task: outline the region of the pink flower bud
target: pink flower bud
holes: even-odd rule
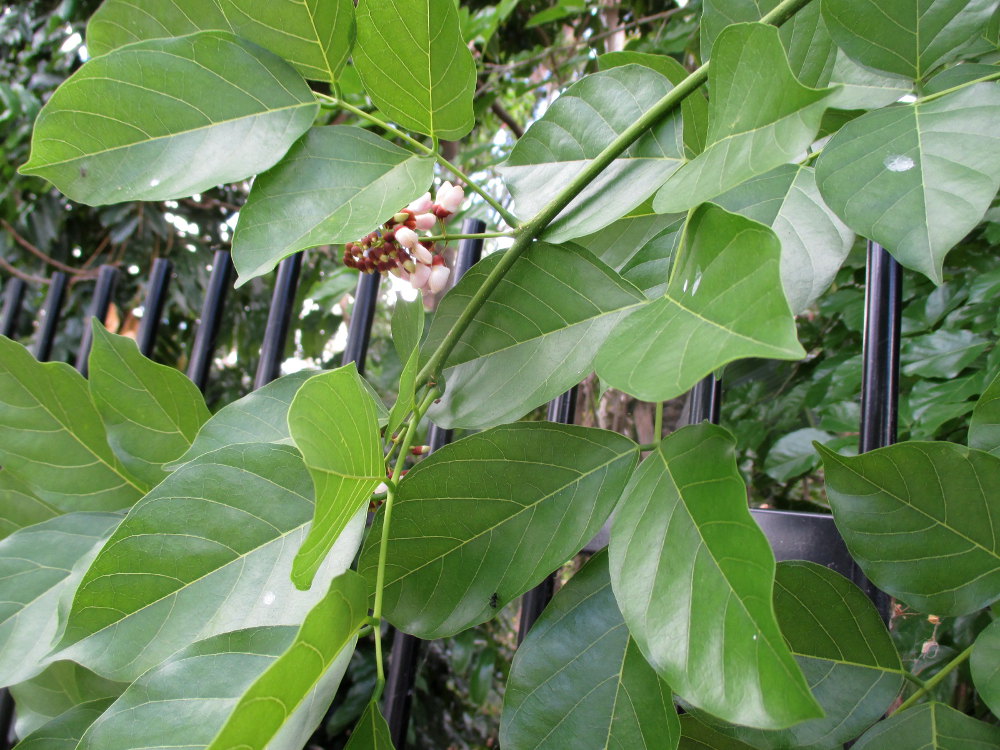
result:
[[[432,268],[428,281],[428,289],[433,293],[437,293],[446,287],[450,274],[450,269],[444,265],[437,265]]]
[[[382,482],[374,489],[374,494],[378,495],[387,493],[388,487],[386,483]]]
[[[430,210],[433,203],[430,192],[428,192],[411,202],[407,207],[416,214],[424,213]]]
[[[395,230],[395,239],[398,244],[412,251],[418,244],[419,238],[415,231],[406,227],[401,227]]]
[[[420,445],[416,446],[411,446],[411,454],[415,456],[425,455],[425,454],[429,453],[431,449],[429,445]]]
[[[429,266],[433,263],[434,257],[432,253],[425,247],[421,244],[418,243],[410,249],[414,257],[421,263]]]
[[[422,231],[427,231],[432,229],[437,223],[437,217],[432,213],[425,213],[419,214],[415,217],[415,229]]]
[[[418,264],[415,270],[411,274],[410,282],[414,288],[419,289],[424,288],[427,284],[431,274],[431,267],[423,264]]]
[[[454,186],[446,181],[438,191],[436,203],[450,213],[454,213],[461,205],[465,198],[464,189],[460,186]]]

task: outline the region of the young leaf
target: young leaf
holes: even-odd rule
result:
[[[21,735],[23,739],[15,746],[20,750],[52,750],[56,748],[75,748],[86,731],[105,711],[116,699],[108,697],[83,703],[73,707],[36,730],[27,736]]]
[[[20,530],[0,542],[0,599],[3,603],[0,618],[0,684],[12,685],[33,677],[45,668],[53,640],[59,636],[63,620],[55,615],[56,607],[64,595],[70,595],[81,579],[93,556],[121,519],[118,513],[69,513]]]
[[[145,40],[188,35],[200,31],[220,31],[231,32],[269,50],[288,61],[307,79],[335,82],[348,57],[354,35],[354,8],[351,0],[269,0],[225,0],[221,2],[206,2],[202,0],[145,0],[140,6],[129,0],[106,0],[90,19],[87,28],[86,45],[91,56],[103,55],[122,46]]]
[[[482,428],[514,420],[572,387],[591,371],[597,350],[628,309],[644,301],[641,292],[583,249],[536,243],[519,258],[479,310],[445,364],[444,375],[447,387],[440,403],[430,408],[429,417],[442,427]],[[495,254],[476,264],[442,300],[423,348],[426,353],[438,346],[500,257]]]
[[[168,473],[162,466],[187,452],[203,423],[211,417],[203,397],[195,385],[180,371],[153,362],[142,355],[132,339],[111,334],[95,317],[92,321],[93,341],[89,362],[89,384],[91,394],[106,427],[109,444],[130,472],[151,487],[159,483]]]
[[[313,127],[288,153],[277,166],[258,178],[251,189],[234,234],[233,259],[240,276],[237,286],[270,271],[280,259],[306,248],[355,240],[374,230],[410,201],[425,192],[433,177],[433,161],[416,155],[360,128],[348,126]]]
[[[822,4],[823,17],[835,42],[852,58],[863,65],[919,80],[940,65],[959,56],[963,47],[981,32],[989,21],[996,7],[996,0],[824,0]]]
[[[456,3],[452,0],[360,0],[357,6],[357,39],[353,54],[355,67],[370,98],[380,110],[406,128],[439,138],[456,140],[468,134],[474,125],[473,100],[476,77],[476,65],[462,37]]]
[[[704,422],[673,433],[640,465],[625,490],[612,524],[609,554],[612,587],[627,626],[649,662],[683,700],[726,721],[766,729],[780,729],[823,715],[781,634],[772,603],[775,561],[766,538],[751,518],[746,501],[746,489],[735,464],[735,440],[724,429]]]
[[[1000,728],[968,716],[942,703],[930,702],[893,714],[887,719],[876,724],[853,745],[853,750],[899,750],[903,748],[932,748],[944,750],[981,750],[985,748],[1000,746]]]
[[[676,747],[680,731],[670,689],[646,662],[627,629],[615,601],[608,574],[607,554],[603,551],[594,556],[554,597],[516,652],[505,692],[499,739],[504,750],[607,750],[614,748],[669,750]]]
[[[57,661],[34,677],[10,687],[10,693],[16,704],[16,714],[15,733],[20,737],[25,737],[77,706],[101,699],[115,699],[127,688],[127,684],[107,680],[75,663],[67,661]]]
[[[858,234],[880,243],[904,266],[921,272],[940,284],[945,254],[979,223],[1000,186],[1000,148],[995,137],[995,124],[1000,115],[1000,85],[984,82],[933,100],[872,111],[846,124],[827,144],[817,162],[816,175],[820,192],[827,204]]]
[[[26,484],[18,479],[9,471],[0,470],[0,539],[5,538],[17,530],[50,519],[64,512],[38,498]]]
[[[991,383],[980,397],[973,411],[969,426],[969,447],[988,452],[1000,458],[1000,372]]]
[[[889,446],[854,457],[843,457],[817,443],[824,462],[827,491],[836,523],[853,557],[875,585],[918,611],[955,617],[981,609],[1000,597],[1000,542],[993,530],[1000,524],[1000,499],[992,488],[1000,487],[1000,457],[948,443],[910,442]]]
[[[524,421],[475,434],[436,451],[412,469],[398,487],[388,539],[384,608],[386,618],[401,630],[426,638],[445,637],[492,618],[503,605],[535,586],[594,536],[614,507],[636,460],[636,444],[622,436],[593,428]],[[358,568],[374,588],[384,512],[380,510],[369,534]]]
[[[308,589],[328,553],[349,523],[368,502],[374,489],[385,477],[385,469],[374,400],[370,396],[353,362],[336,370],[311,378],[298,391],[288,412],[289,429],[296,446],[302,454],[315,488],[316,510],[309,532],[296,555],[291,579],[299,589]]]
[[[669,80],[652,69],[637,65],[626,65],[587,76],[568,88],[518,141],[500,172],[515,201],[517,214],[529,220],[553,198],[607,146],[647,110],[673,88]],[[678,112],[661,122],[641,137],[578,195],[548,227],[543,235],[548,241],[557,242],[593,233],[634,209],[647,199],[682,162],[684,154],[681,119]]]
[[[183,37],[139,42],[89,60],[52,95],[35,121],[30,159],[19,171],[47,179],[72,200],[92,205],[138,200],[163,200],[189,196],[220,184],[246,179],[273,166],[309,127],[319,107],[304,80],[280,57],[229,33],[205,31]]]
[[[855,236],[826,205],[819,194],[813,168],[787,164],[748,181],[716,198],[714,202],[731,212],[738,213],[771,227],[781,241],[781,282],[793,314],[800,314],[829,287],[851,249]]]
[[[357,573],[348,570],[333,580],[326,595],[306,616],[292,643],[243,694],[224,724],[206,750],[264,750],[268,744],[288,723],[310,695],[321,683],[338,657],[353,650],[359,628],[367,616],[367,593],[364,581]]]
[[[293,447],[269,444],[244,444],[214,451],[180,467],[137,504],[104,546],[77,589],[57,658],[71,659],[110,679],[131,680],[196,639],[238,628],[265,625],[297,624],[325,592],[326,583],[348,567],[359,545],[364,515],[360,514],[326,561],[317,587],[300,593],[290,582],[291,563],[313,515],[312,482],[298,452]]]
[[[1000,713],[1000,621],[995,621],[982,631],[976,639],[970,660],[970,667],[972,678],[979,696],[990,708],[996,714]]]
[[[903,682],[902,665],[891,638],[874,606],[861,590],[845,578],[823,566],[804,561],[778,562],[775,581],[774,604],[779,626],[816,699],[826,714],[823,718],[808,720],[785,730],[768,731],[725,725],[699,712],[696,717],[720,732],[761,750],[825,750],[843,745],[880,719],[898,694]]]
[[[112,511],[129,507],[142,496],[144,489],[126,470],[108,445],[103,424],[89,392],[86,380],[64,362],[39,363],[23,346],[0,336],[0,463],[13,479],[20,480],[42,501],[62,511]]]
[[[709,79],[712,91],[709,107],[708,147],[698,157],[682,166],[667,179],[654,198],[653,207],[659,214],[685,211],[726,191],[752,177],[769,171],[791,160],[805,150],[815,138],[832,89],[815,89],[804,86],[793,76],[775,27],[758,24],[738,24],[725,28],[716,41],[709,69]]]
[[[376,702],[370,702],[353,730],[344,750],[394,750],[390,732],[386,721],[383,717]]]
[[[167,661],[141,675],[88,730],[78,746],[78,750],[162,750],[166,741],[173,748],[205,748],[219,732],[241,701],[268,669],[295,648],[297,627],[260,627],[224,633],[197,642],[172,655]],[[331,702],[353,649],[343,649],[319,684],[272,741],[270,747],[276,750],[291,750],[304,747]]]
[[[805,354],[797,342],[794,321],[780,286],[779,267],[781,248],[777,237],[770,228],[707,203],[695,211],[688,222],[684,249],[671,276],[665,296],[636,310],[607,337],[596,359],[598,375],[613,386],[646,401],[668,400],[686,392],[701,378],[727,363],[747,356],[797,360]]]

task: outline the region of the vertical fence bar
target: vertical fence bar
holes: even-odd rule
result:
[[[356,364],[359,373],[364,373],[365,366],[372,325],[376,309],[381,278],[380,274],[361,273],[359,279],[355,295],[355,301],[349,326],[347,340],[342,358],[342,366],[352,362]]]
[[[688,424],[698,424],[707,420],[713,424],[720,424],[720,416],[722,393],[721,381],[712,373],[696,383],[689,393],[686,407]]]
[[[879,245],[869,240],[867,252],[861,405],[859,448],[861,453],[894,444],[897,437],[899,382],[899,361],[902,299],[902,267]],[[889,597],[875,587],[855,563],[851,577],[871,598],[885,621],[889,619],[891,603]]]
[[[40,312],[40,320],[34,353],[36,358],[42,362],[49,361],[59,322],[68,284],[68,277],[65,272],[57,271],[51,275],[49,289]]]
[[[286,258],[279,263],[272,299],[254,383],[255,390],[279,377],[295,297],[302,260],[302,252]]]
[[[229,251],[219,250],[214,253],[212,269],[188,366],[187,377],[204,393],[207,384],[209,369],[220,329],[224,306],[233,266]]]
[[[143,314],[137,335],[137,343],[139,351],[146,357],[151,357],[166,299],[166,294],[172,270],[172,265],[169,260],[162,258],[157,258],[154,262],[151,270]]]
[[[391,648],[384,692],[384,713],[395,750],[405,750],[412,700],[413,688],[419,660],[420,639],[395,630]],[[456,284],[461,277],[481,256],[483,241],[479,239],[460,240],[451,284]],[[428,441],[433,452],[450,442],[452,437],[450,430],[442,430],[433,424],[429,430]],[[483,221],[476,219],[468,219],[463,222],[461,233],[466,234],[483,233],[486,227]]]
[[[105,319],[111,304],[119,273],[118,269],[109,265],[102,265],[99,270],[97,281],[92,299],[84,320],[82,337],[75,364],[76,369],[86,377],[88,370],[88,359],[92,342],[91,319],[95,317],[101,322]]]
[[[16,336],[18,322],[26,287],[25,280],[15,277],[9,280],[5,287],[5,292],[3,308],[0,314],[0,334],[12,338]]]

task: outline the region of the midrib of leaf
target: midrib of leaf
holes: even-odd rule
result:
[[[128,417],[111,401],[106,401],[109,408],[128,422],[146,430],[165,435],[175,434],[184,437],[189,447],[191,442],[182,430],[179,415],[175,411],[172,415],[146,385],[145,381],[126,359],[121,356],[119,352],[112,347],[107,348],[118,361],[119,365],[129,372],[135,380],[141,384],[141,388],[136,388],[130,385],[120,378],[115,372],[110,369],[104,372],[104,376],[111,379],[123,388],[152,396],[152,400],[160,414],[176,429],[169,431],[154,429],[148,424],[141,424]]]
[[[309,4],[308,0],[303,0],[302,3],[304,10],[308,18],[315,37],[316,43],[320,50],[320,55],[325,65],[325,68],[316,68],[329,75],[329,81],[336,81],[336,76],[329,65],[328,46],[324,46],[320,38],[318,29],[315,22],[315,17],[312,9]],[[337,8],[337,16],[339,21],[339,5]],[[316,67],[310,65],[307,67]]]
[[[586,471],[582,472],[573,480],[542,496],[533,502],[521,508],[492,526],[486,528],[466,539],[462,540],[457,545],[414,568],[409,569],[406,573],[385,583],[385,588],[412,575],[426,567],[452,554],[463,547],[475,541],[484,535],[512,521],[525,512],[534,510],[536,506],[563,491],[578,484],[585,479],[619,460],[635,449],[631,448],[627,451],[616,454],[609,460]],[[544,466],[559,469],[567,469],[572,468],[549,463],[522,460],[517,462],[540,466]],[[454,459],[448,463],[457,463],[461,461],[482,463],[482,459]],[[396,510],[405,503],[420,502],[414,499],[397,500]],[[513,458],[494,459],[505,464],[515,462]],[[449,500],[457,499],[483,500],[479,497],[473,498],[440,498]],[[503,498],[487,498],[491,502],[498,500],[504,502]]]

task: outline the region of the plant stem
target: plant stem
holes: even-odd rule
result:
[[[955,92],[964,88],[980,83],[1000,79],[1000,72],[996,72],[949,88],[926,96],[921,97],[915,100],[913,104],[920,104],[929,102]]]
[[[518,220],[487,192],[455,165],[449,161],[434,148],[428,146],[377,117],[336,97],[314,92],[315,95],[331,105],[339,107],[356,115],[374,124],[398,138],[404,141],[423,153],[434,158],[437,162],[449,170],[469,186],[468,187],[481,196],[500,216],[509,226],[514,227],[518,226]],[[437,142],[434,138],[435,147]]]
[[[921,689],[926,689],[926,682],[916,675],[909,671],[904,669],[903,674],[904,678],[912,683]]]
[[[419,239],[434,241],[442,241],[446,242],[455,239],[478,239],[507,238],[515,236],[513,232],[504,232],[499,232],[467,233],[444,234],[422,237]]]
[[[664,402],[660,401],[656,405],[654,421],[654,443],[658,445],[662,438],[663,422],[664,406]]]
[[[398,484],[402,475],[403,468],[422,416],[438,396],[437,388],[431,388],[411,416],[406,433],[400,444],[400,450],[383,507],[383,521],[379,552],[372,620],[374,625],[377,678],[373,701],[379,700],[385,683],[384,663],[381,636],[381,617],[389,530],[390,530],[393,506]]]
[[[968,659],[973,651],[974,644],[968,647],[954,658],[932,677],[925,681],[922,687],[901,704],[892,714],[893,715],[909,708],[914,705],[917,701],[929,692],[955,669]]]

